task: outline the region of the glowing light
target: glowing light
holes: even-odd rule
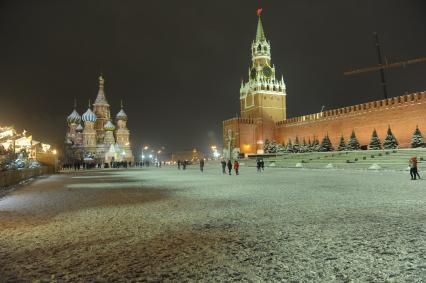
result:
[[[57,150],[56,149],[51,152],[56,155],[57,154]]]

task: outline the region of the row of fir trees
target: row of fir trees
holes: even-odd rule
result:
[[[292,153],[315,152],[326,152],[335,150],[327,134],[321,141],[321,143],[315,136],[312,142],[309,138],[308,142],[304,137],[301,142],[297,136],[293,143],[290,138],[287,144],[281,144],[274,141],[266,140],[264,146],[264,153]],[[393,149],[398,148],[399,145],[395,137],[392,132],[390,127],[388,127],[387,134],[382,144],[374,128],[371,139],[367,149],[373,150],[386,149]],[[358,141],[354,129],[347,144],[342,134],[337,149],[339,151],[356,150],[360,150],[361,147]],[[426,147],[426,144],[422,135],[422,134],[417,126],[412,137],[411,145],[413,148]]]

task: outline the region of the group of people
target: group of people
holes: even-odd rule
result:
[[[222,170],[223,174],[226,174],[226,167],[228,170],[228,174],[231,175],[232,175],[232,170],[234,167],[235,175],[239,175],[239,166],[240,166],[238,161],[236,159],[232,165],[232,163],[230,159],[226,162],[225,159],[222,159],[221,162]]]
[[[417,163],[418,165],[417,157],[411,157],[409,161],[410,172],[411,180],[416,180],[418,176],[418,179],[421,179],[420,174],[419,176],[418,170]]]
[[[183,161],[179,160],[177,162],[178,168],[180,171],[182,167],[183,170],[186,170],[187,165],[189,165],[189,161],[185,160]]]

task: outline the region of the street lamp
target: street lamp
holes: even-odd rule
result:
[[[141,152],[142,158],[142,162],[143,162],[145,157],[144,152],[145,149],[146,151],[149,147],[148,146],[144,146],[142,149],[142,154]]]

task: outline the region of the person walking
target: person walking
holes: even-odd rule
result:
[[[260,166],[262,171],[264,171],[264,162],[262,158],[260,161]]]
[[[261,163],[259,157],[256,161],[257,172],[261,172]]]
[[[180,169],[181,165],[181,161],[179,160],[177,161],[178,169],[179,171],[181,168]]]
[[[183,161],[182,162],[183,170],[186,170],[187,161],[185,160]]]
[[[227,165],[229,175],[231,175],[232,168],[232,164],[231,160],[228,160]]]
[[[417,156],[416,158],[415,156],[411,158],[409,162],[410,166],[410,172],[411,178],[412,180],[416,180],[417,176],[420,180],[421,178],[418,172],[418,169],[417,164],[418,166]]]
[[[236,159],[234,162],[234,168],[236,175],[239,175],[239,163]]]
[[[226,166],[227,164],[225,160],[223,159],[221,159],[221,163],[222,169],[223,174],[226,174]]]
[[[200,171],[203,172],[204,168],[205,162],[203,158],[201,158],[200,161]]]

